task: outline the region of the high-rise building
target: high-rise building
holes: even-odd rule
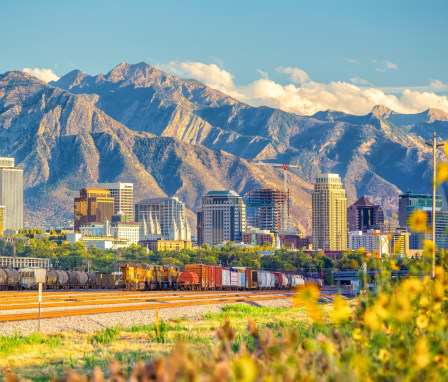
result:
[[[97,189],[83,188],[80,192],[80,197],[74,199],[74,232],[80,232],[81,225],[85,225],[93,223],[102,223],[107,220],[110,221],[114,213],[114,199],[110,195],[110,191],[103,189]]]
[[[375,205],[368,200],[365,196],[363,196],[347,209],[347,213],[348,231],[361,231],[365,232],[370,229],[383,223],[384,223],[384,211],[380,205]]]
[[[284,191],[277,188],[273,188],[269,189],[260,189],[250,190],[247,195],[246,202],[247,225],[258,228],[262,230],[268,230],[272,232],[287,231],[289,230],[290,220],[290,202],[289,191]]]
[[[317,250],[321,249],[325,251],[342,251],[347,249],[347,210],[345,192],[340,178],[338,174],[327,174],[317,178],[312,196],[312,215],[313,249]]]
[[[3,235],[4,227],[4,222],[6,207],[4,206],[0,206],[0,235]]]
[[[133,183],[114,182],[116,183],[108,183],[92,184],[87,186],[90,188],[104,189],[110,191],[110,197],[114,198],[114,215],[117,215],[120,211],[124,213],[128,218],[130,222],[134,222],[134,192]]]
[[[23,170],[17,167],[15,167],[14,158],[10,158],[0,157],[0,205],[5,206],[4,217],[4,230],[18,230],[23,228]]]
[[[432,195],[426,194],[416,194],[409,192],[405,194],[399,195],[399,225],[402,227],[406,227],[408,222],[409,213],[415,209],[420,209],[426,211],[432,211]],[[436,211],[442,211],[442,200],[440,197],[436,197]]]
[[[135,204],[135,217],[136,221],[141,223],[141,229],[140,240],[156,240],[160,238],[177,241],[191,241],[191,229],[186,218],[185,205],[176,197],[167,197],[165,198],[156,198],[143,200]]]
[[[202,222],[202,241],[197,243],[200,245],[206,243],[212,245],[220,243],[224,241],[241,241],[242,237],[242,232],[246,232],[246,209],[242,199],[235,191],[211,191],[202,197],[202,203],[200,211],[200,218],[197,222]]]

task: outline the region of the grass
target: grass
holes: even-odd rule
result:
[[[204,314],[199,320],[191,321],[185,317],[166,321],[160,320],[158,336],[155,323],[125,327],[115,326],[103,329],[91,334],[67,333],[60,335],[48,335],[37,333],[22,337],[19,333],[12,336],[0,337],[0,370],[11,372],[19,377],[38,381],[61,377],[66,369],[72,369],[83,374],[89,374],[96,365],[106,372],[111,357],[121,364],[124,372],[130,372],[137,362],[141,360],[146,361],[156,356],[169,354],[177,343],[185,343],[204,353],[210,352],[219,342],[216,336],[216,329],[222,326],[226,320],[231,319],[232,325],[237,331],[233,348],[236,352],[243,341],[248,349],[254,349],[255,343],[253,339],[246,331],[248,318],[254,319],[260,327],[269,327],[275,333],[286,328],[296,328],[298,323],[304,316],[302,312],[296,309],[261,307],[243,304],[223,306],[220,312]]]

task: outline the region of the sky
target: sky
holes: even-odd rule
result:
[[[252,105],[269,105],[300,114],[310,115],[320,110],[333,109],[364,115],[376,104],[383,104],[399,112],[416,113],[431,107],[448,111],[448,1],[406,1],[318,0],[308,1],[264,0],[184,1],[118,1],[112,0],[42,1],[0,0],[0,73],[12,70],[23,70],[46,81],[54,80],[76,68],[92,75],[106,73],[121,62],[136,63],[144,61],[170,73],[186,78],[194,78]]]

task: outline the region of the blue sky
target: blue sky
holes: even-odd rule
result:
[[[295,82],[279,68],[296,68],[304,71],[313,83],[325,85],[341,82],[365,88],[379,89],[386,94],[395,94],[405,110],[417,110],[422,100],[418,102],[400,99],[405,88],[418,92],[430,92],[442,97],[447,94],[448,74],[448,2],[444,1],[245,1],[91,1],[0,1],[0,72],[30,68],[47,68],[60,76],[76,68],[93,75],[108,71],[122,61],[133,63],[145,61],[189,78],[193,72],[181,68],[180,64],[190,62],[216,66],[232,76],[235,95],[242,94],[242,100],[255,104],[269,103],[269,97],[254,99],[253,90],[245,89],[260,79],[268,77],[270,81],[283,87],[295,83],[294,87],[304,87],[303,83]],[[445,100],[425,97],[432,106],[445,108]],[[200,79],[209,84],[205,73]],[[333,104],[325,102],[320,106],[325,107]]]

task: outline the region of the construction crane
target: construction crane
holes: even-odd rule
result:
[[[253,164],[259,166],[267,166],[281,168],[283,169],[284,184],[283,188],[284,192],[287,192],[288,191],[287,182],[287,175],[288,169],[289,167],[294,168],[298,168],[301,166],[295,165],[286,164],[268,163],[261,162],[257,162]]]

